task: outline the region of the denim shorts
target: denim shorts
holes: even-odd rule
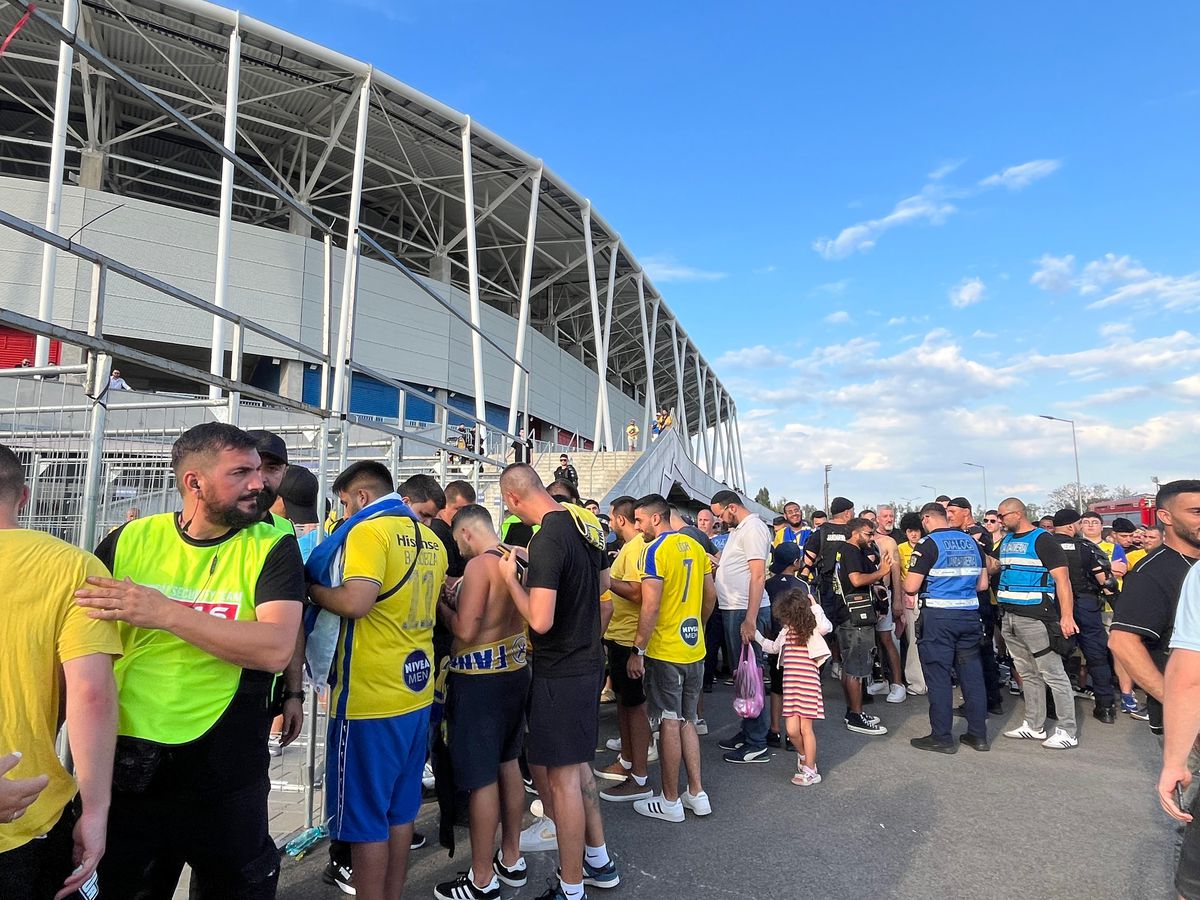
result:
[[[662,720],[681,720],[695,723],[698,718],[698,705],[703,683],[703,660],[682,664],[647,658],[645,662],[645,691],[647,698],[647,715],[652,725]]]
[[[868,678],[872,668],[872,655],[875,645],[875,629],[874,625],[855,626],[847,623],[838,626],[836,632],[842,660],[842,670],[845,675],[858,678]]]

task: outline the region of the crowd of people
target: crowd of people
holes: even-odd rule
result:
[[[130,517],[89,553],[17,524],[29,494],[19,457],[0,445],[0,556],[10,585],[0,602],[0,736],[11,751],[0,763],[0,898],[171,898],[187,863],[196,897],[272,898],[281,860],[268,828],[269,759],[302,733],[306,679],[327,692],[326,816],[330,840],[326,880],[366,900],[401,897],[424,788],[432,782],[440,807],[439,841],[452,847],[456,821],[468,825],[470,868],[433,890],[441,900],[480,900],[529,882],[528,853],[555,852],[555,876],[541,900],[575,900],[622,882],[605,837],[604,803],[630,803],[637,814],[674,825],[713,813],[701,766],[705,698],[726,666],[737,677],[738,731],[719,742],[725,763],[764,764],[779,750],[795,755],[791,784],[810,789],[832,774],[818,763],[827,678],[842,692],[844,728],[867,739],[887,735],[887,711],[867,708],[927,694],[929,734],[909,741],[916,750],[948,754],[992,747],[987,717],[1003,712],[1003,690],[1022,697],[1022,722],[1002,737],[1063,751],[1079,746],[1074,701],[1086,697],[1098,722],[1113,726],[1123,712],[1164,737],[1161,805],[1184,823],[1199,809],[1190,789],[1200,724],[1200,481],[1175,481],[1159,488],[1157,528],[1065,509],[1034,524],[1023,501],[1011,497],[979,517],[968,498],[942,496],[898,518],[892,507],[861,508],[841,496],[809,517],[793,502],[770,524],[733,491],[721,490],[693,518],[657,494],[584,502],[567,457],[548,486],[525,461],[507,466],[498,485],[506,517],[498,524],[468,483],[416,475],[398,485],[381,462],[355,461],[334,480],[335,513],[322,525],[324,493],[312,472],[290,463],[280,437],[209,422],[183,433],[172,449],[178,512]],[[1188,824],[1176,882],[1181,897],[1200,898],[1200,826]],[[615,759],[596,759],[602,696],[616,702]],[[54,742],[64,722],[74,771],[62,767]],[[537,794],[534,823],[522,828],[529,793]]]

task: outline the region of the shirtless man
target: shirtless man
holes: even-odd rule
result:
[[[891,564],[890,574],[883,582],[890,592],[891,609],[885,616],[881,616],[876,624],[876,638],[879,649],[887,658],[891,684],[868,685],[868,692],[872,694],[887,693],[886,702],[895,703],[903,702],[907,695],[900,660],[898,641],[904,630],[904,595],[898,546],[890,532],[890,522],[885,525],[881,524],[877,513],[874,517],[876,530],[872,540],[879,553],[881,563],[885,557]]]
[[[525,795],[518,760],[525,733],[524,707],[529,688],[525,621],[513,603],[498,562],[514,552],[520,563],[528,562],[524,550],[501,545],[488,510],[473,503],[456,512],[451,527],[453,538],[466,563],[455,604],[440,602],[440,614],[453,634],[446,712],[450,732],[448,741],[457,787],[468,792],[472,868],[452,881],[437,885],[434,896],[443,900],[468,900],[500,896],[500,881],[513,888],[527,884],[527,868],[518,848]],[[493,855],[496,826],[501,825],[501,849]]]

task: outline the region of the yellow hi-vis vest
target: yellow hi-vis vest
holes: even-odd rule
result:
[[[119,734],[170,745],[186,743],[201,737],[217,722],[236,694],[244,669],[216,657],[167,631],[141,628],[118,622],[125,655],[113,665],[119,696]],[[113,576],[118,579],[129,578],[204,613],[230,620],[255,620],[255,587],[268,554],[285,535],[270,524],[257,523],[210,547],[186,543],[178,533],[173,512],[132,520],[121,531],[113,561]]]

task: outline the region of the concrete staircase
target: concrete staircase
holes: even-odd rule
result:
[[[618,480],[627,472],[642,455],[641,451],[630,452],[626,451],[602,452],[575,451],[568,454],[579,475],[579,490],[582,498],[601,500]],[[541,453],[535,457],[534,467],[545,484],[549,484],[559,463],[560,451]]]

